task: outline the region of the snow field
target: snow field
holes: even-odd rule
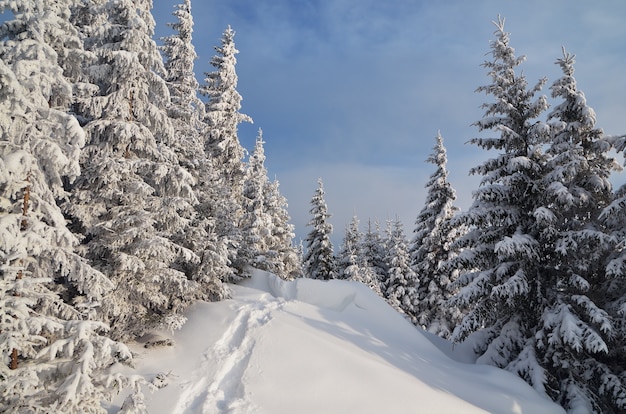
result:
[[[520,379],[511,374],[492,367],[457,362],[446,355],[422,331],[417,329],[366,287],[358,283],[335,280],[327,282],[307,279],[286,282],[266,272],[256,271],[251,279],[238,286],[232,286],[233,299],[215,303],[199,303],[188,313],[189,320],[182,330],[174,334],[175,347],[152,349],[138,348],[137,371],[149,377],[161,372],[170,373],[168,386],[146,396],[149,412],[154,414],[213,413],[251,414],[312,413],[484,413],[563,413],[562,409],[539,395]],[[466,352],[460,346],[456,352]]]

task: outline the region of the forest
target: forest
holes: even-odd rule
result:
[[[483,137],[470,140],[490,157],[469,172],[482,178],[469,210],[460,212],[448,177],[445,141],[439,133],[428,161],[434,170],[426,184],[427,194],[409,238],[398,218],[384,224],[368,221],[365,233],[354,216],[336,253],[331,241],[332,227],[321,178],[312,196],[308,237],[298,245],[278,180],[268,178],[262,129],[249,156],[238,140],[238,126],[253,119],[241,112],[241,96],[237,90],[235,31],[227,26],[210,62],[214,69],[199,83],[194,73],[193,19],[190,0],[177,5],[170,26],[174,33],[156,42],[151,0],[0,0],[4,21],[0,29],[0,391],[0,411],[8,413],[103,413],[102,402],[111,400],[123,388],[133,389],[120,412],[143,413],[142,387],[158,387],[146,379],[109,369],[116,364],[132,365],[133,355],[127,344],[158,329],[177,330],[186,322],[185,311],[197,301],[219,301],[230,297],[229,285],[249,277],[253,269],[265,270],[282,278],[345,279],[364,283],[417,327],[456,342],[472,339],[479,364],[489,364],[514,373],[571,412],[620,413],[626,411],[626,188],[614,189],[608,176],[622,167],[614,157],[626,150],[626,136],[607,136],[596,124],[596,116],[574,78],[575,56],[564,50],[557,62],[563,75],[548,86],[546,78],[530,85],[520,67],[525,57],[516,56],[502,18],[498,18],[484,68],[490,82],[476,90],[487,96],[483,117],[473,124]],[[551,107],[542,91],[545,86],[556,103]]]

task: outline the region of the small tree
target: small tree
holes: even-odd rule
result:
[[[292,279],[302,276],[302,269],[301,254],[293,243],[294,235],[294,225],[290,223],[291,219],[287,210],[287,200],[280,192],[279,187],[279,183],[277,180],[267,183],[265,194],[265,208],[272,221],[271,231],[268,240],[268,256],[272,258],[272,271],[284,279]]]
[[[332,226],[328,221],[331,216],[328,211],[324,196],[323,182],[320,177],[318,180],[318,187],[311,201],[312,207],[310,211],[312,217],[308,224],[312,228],[306,239],[306,252],[304,258],[304,268],[306,276],[313,279],[321,279],[326,280],[336,278],[336,268],[333,247],[330,237],[332,233]]]
[[[418,303],[418,295],[417,288],[419,281],[416,274],[410,266],[410,260],[406,238],[400,221],[397,217],[393,225],[389,225],[386,245],[387,251],[386,259],[388,270],[388,278],[386,296],[388,303],[397,310],[405,315],[407,319],[415,323]]]
[[[367,266],[373,271],[379,286],[378,290],[383,293],[381,295],[383,297],[386,291],[387,273],[388,270],[385,261],[385,250],[384,241],[380,233],[380,227],[378,222],[372,223],[372,221],[368,219],[368,228],[363,235],[361,248],[363,258]]]
[[[459,231],[451,226],[450,221],[458,209],[452,205],[456,197],[455,192],[448,180],[448,173],[446,168],[447,158],[442,136],[438,133],[435,146],[427,161],[435,165],[436,169],[426,184],[427,194],[424,206],[418,215],[414,232],[414,237],[410,248],[411,266],[419,278],[419,304],[417,310],[417,323],[429,331],[446,338],[450,336],[460,317],[460,312],[455,307],[445,304],[451,296],[451,284],[454,280],[454,273],[444,267],[444,263],[451,258],[451,244],[458,236]]]
[[[239,226],[242,236],[242,243],[239,255],[246,263],[256,268],[267,270],[271,270],[273,258],[268,257],[269,248],[268,243],[273,223],[271,217],[266,211],[265,196],[268,184],[267,170],[264,165],[265,159],[262,130],[259,130],[254,151],[248,162],[245,176],[243,192],[243,214]]]

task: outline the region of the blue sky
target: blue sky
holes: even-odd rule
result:
[[[241,125],[240,140],[251,151],[258,128],[263,128],[269,174],[279,180],[299,239],[307,236],[310,204],[318,176],[323,178],[328,206],[335,229],[334,242],[338,244],[352,215],[358,215],[363,230],[369,218],[383,222],[397,216],[403,221],[406,234],[410,236],[425,195],[424,185],[435,167],[424,162],[435,143],[434,137],[440,129],[448,151],[450,179],[458,194],[458,206],[465,210],[471,205],[471,192],[477,188],[480,177],[468,177],[468,171],[490,155],[466,143],[478,133],[471,124],[483,116],[480,107],[489,97],[474,92],[477,87],[490,82],[481,64],[486,60],[495,27],[491,23],[500,14],[506,18],[506,26],[517,54],[528,56],[522,68],[531,84],[546,75],[549,85],[561,75],[555,60],[561,56],[561,45],[577,56],[576,80],[597,114],[598,125],[610,134],[626,134],[626,4],[623,0],[579,1],[575,0],[483,1],[449,0],[191,0],[195,23],[194,42],[199,58],[195,65],[200,83],[205,72],[214,70],[208,63],[227,24],[236,31],[235,42],[239,50],[237,70],[243,111],[254,119],[254,125]],[[157,22],[157,36],[166,36],[176,0],[158,0],[153,11]],[[625,177],[617,176],[614,181],[621,184]]]

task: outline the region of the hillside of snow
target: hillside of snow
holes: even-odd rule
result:
[[[355,282],[302,279],[286,282],[268,273],[257,271],[249,281],[232,286],[233,298],[222,302],[196,304],[188,314],[189,320],[182,330],[170,336],[175,342],[174,346],[149,349],[136,346],[136,371],[151,379],[160,373],[168,374],[168,385],[153,393],[146,392],[146,400],[150,414],[215,413],[303,414],[310,413],[507,413],[563,413],[563,409],[538,394],[518,377],[490,366],[467,364],[451,359],[447,354],[452,353],[463,360],[463,348],[452,349],[449,344],[417,329],[366,287]],[[122,402],[116,400],[110,408],[113,413]]]

